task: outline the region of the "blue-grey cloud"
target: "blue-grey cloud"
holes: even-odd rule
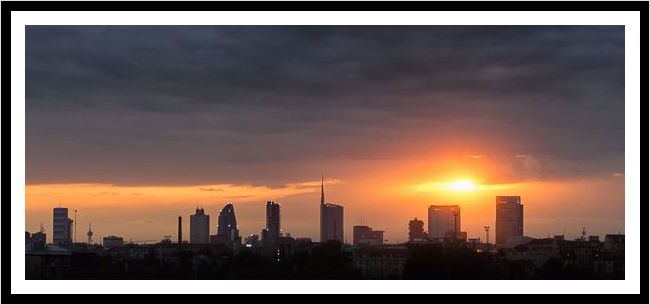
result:
[[[490,141],[503,155],[531,155],[542,178],[623,172],[624,132],[624,27],[618,26],[27,26],[26,31],[26,107],[27,183],[95,181],[111,183],[154,183],[241,182],[279,184],[305,179],[306,168],[315,169],[343,160],[371,160],[394,159],[428,149],[441,149],[453,139],[462,138],[468,145]],[[523,160],[512,157],[514,167]]]

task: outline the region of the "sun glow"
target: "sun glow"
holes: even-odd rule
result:
[[[475,190],[476,188],[475,184],[472,181],[468,179],[463,179],[465,180],[461,180],[455,181],[449,184],[448,188],[453,191],[460,192],[467,192]]]
[[[466,193],[482,190],[501,188],[505,186],[501,185],[483,185],[475,184],[472,180],[468,179],[463,179],[459,180],[444,182],[430,182],[416,185],[415,190],[417,192],[428,192],[432,191],[437,192],[443,192]]]

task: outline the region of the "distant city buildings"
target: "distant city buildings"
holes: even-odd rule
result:
[[[456,205],[431,205],[428,209],[428,229],[429,239],[434,240],[440,240],[452,236],[460,234],[461,222],[460,206]]]
[[[231,246],[238,247],[241,243],[241,237],[240,237],[235,214],[234,207],[232,203],[227,203],[221,211],[219,215],[216,239],[216,243]]]
[[[521,239],[523,236],[523,207],[520,196],[496,196],[496,218],[495,233],[496,237],[495,243],[497,247],[504,247],[508,244],[510,239]]]
[[[194,215],[190,215],[190,243],[195,244],[207,244],[210,242],[209,237],[209,230],[210,222],[209,215],[205,214],[203,207],[197,208]]]
[[[68,246],[72,244],[72,228],[73,220],[68,218],[68,208],[58,207],[53,209],[53,244],[61,246]]]
[[[379,246],[383,244],[383,235],[384,231],[376,230],[372,230],[372,228],[368,226],[362,225],[353,226],[353,245],[358,246],[364,245],[371,246]]]
[[[109,249],[117,247],[121,247],[124,245],[124,241],[122,237],[114,236],[105,236],[107,237],[103,237],[102,243],[103,247]]]
[[[325,203],[324,186],[324,182],[322,177],[321,186],[320,218],[320,239],[322,243],[331,240],[335,240],[344,243],[344,211],[343,206],[330,203]]]
[[[424,223],[422,220],[418,220],[417,218],[412,219],[414,220],[409,221],[409,240],[420,239],[426,239],[427,236],[425,234],[424,227]]]

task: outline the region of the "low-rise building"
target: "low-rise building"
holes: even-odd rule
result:
[[[353,227],[353,245],[358,246],[366,245],[367,246],[379,246],[383,244],[383,235],[384,231],[374,230],[368,226],[358,225]]]
[[[103,238],[103,242],[102,243],[103,247],[108,249],[116,247],[120,247],[124,245],[124,241],[122,237],[114,236],[107,236]]]
[[[360,270],[363,277],[369,279],[403,279],[405,265],[408,257],[408,248],[405,246],[390,246],[372,247],[362,247],[353,250],[353,265]]]

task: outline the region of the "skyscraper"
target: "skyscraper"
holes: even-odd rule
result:
[[[179,244],[182,243],[182,216],[178,216],[178,223],[177,227],[178,233],[177,232],[178,238],[178,242]]]
[[[506,245],[509,239],[516,237],[523,237],[523,206],[521,202],[520,196],[496,196],[496,224],[495,228],[496,242],[497,247],[502,247]]]
[[[330,203],[325,204],[324,185],[324,177],[322,177],[321,186],[320,218],[320,239],[322,243],[331,240],[336,240],[342,243],[344,242],[344,233],[343,229],[344,225],[344,213],[343,206]]]
[[[194,215],[190,215],[190,243],[195,244],[209,244],[209,215],[205,214],[203,208],[197,208]]]
[[[72,245],[72,226],[73,220],[68,218],[68,209],[66,208],[59,207],[53,209],[53,243],[57,245]]]
[[[428,209],[428,219],[429,239],[443,239],[450,236],[459,235],[461,226],[460,209],[458,205],[431,205]]]
[[[217,243],[224,244],[230,246],[237,245],[241,244],[241,240],[238,229],[233,204],[229,202],[224,207],[219,213],[218,222],[216,241]]]
[[[266,224],[265,233],[263,233],[263,242],[268,245],[273,245],[277,239],[280,235],[281,226],[280,225],[280,204],[272,201],[267,201],[266,206]]]
[[[427,238],[426,237],[424,233],[424,223],[422,220],[418,220],[417,218],[412,219],[414,220],[409,221],[409,240],[420,239],[422,239]]]

